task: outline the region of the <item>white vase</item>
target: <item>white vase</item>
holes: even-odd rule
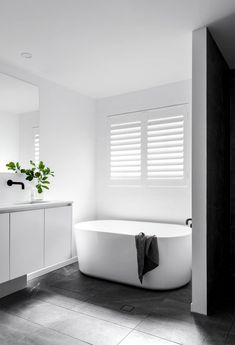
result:
[[[32,181],[31,184],[31,202],[35,202],[43,200],[44,196],[43,193],[38,193],[38,191],[36,187],[36,182]]]

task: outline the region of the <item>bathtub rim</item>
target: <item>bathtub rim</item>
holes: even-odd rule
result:
[[[183,234],[173,234],[169,236],[164,236],[152,233],[153,234],[146,234],[150,236],[153,235],[160,239],[169,239],[177,238],[192,237],[192,228],[186,225],[180,224],[162,222],[142,221],[118,219],[100,219],[98,220],[94,220],[81,222],[77,222],[74,226],[74,230],[77,231],[85,231],[110,234],[115,235],[131,236],[135,236],[138,232],[136,234],[132,233],[119,232],[113,231],[109,231],[105,229],[99,230],[101,229],[82,228],[82,225],[88,225],[88,223],[103,222],[113,222],[111,221],[120,222],[141,223],[145,223],[153,225],[154,224],[159,224],[165,226],[171,226],[180,227],[182,232],[182,227],[185,231],[186,232]]]

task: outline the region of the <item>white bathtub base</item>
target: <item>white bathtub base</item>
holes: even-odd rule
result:
[[[149,290],[161,291],[172,290],[177,289],[183,287],[187,285],[191,282],[191,275],[190,278],[185,284],[179,286],[175,286],[167,289],[165,288],[160,288],[152,287],[147,284],[146,285],[143,278],[143,283],[142,285],[139,281],[135,284],[122,281],[116,279],[112,279],[99,276],[84,272],[79,267],[79,271],[84,275],[88,277],[104,280],[116,283],[130,286],[134,286],[138,288]],[[146,275],[150,273],[150,272],[146,274]]]
[[[75,235],[79,260],[79,268],[81,272],[87,275],[120,283],[131,285],[142,288],[154,290],[165,290],[178,288],[187,284],[191,279],[191,229],[185,226],[155,223],[123,221],[94,221],[77,224],[75,231]],[[142,285],[138,278],[137,258],[134,234],[139,233],[141,228],[147,234],[154,234],[158,237],[159,255],[159,266],[145,275],[143,281]],[[122,228],[122,233],[118,233],[117,229]],[[124,232],[123,227],[129,227]],[[108,232],[106,227],[110,227],[110,231]]]

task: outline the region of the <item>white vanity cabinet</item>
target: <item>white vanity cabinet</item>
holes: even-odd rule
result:
[[[65,206],[67,207],[51,208],[45,209],[45,266],[50,266],[60,262],[68,260],[72,255],[72,206]]]
[[[44,267],[44,209],[35,210],[20,212],[15,212],[10,214],[10,279],[16,278],[28,273],[33,272],[40,269]]]
[[[3,213],[5,214],[0,214],[0,283],[2,283],[10,279],[9,272],[9,214],[7,213]]]
[[[72,258],[72,202],[61,202],[57,201],[53,202],[46,201],[39,203],[28,203],[4,204],[0,205],[0,284],[33,273],[40,275],[41,272],[49,271],[67,264],[65,263]],[[1,286],[0,288],[0,296],[1,294]]]

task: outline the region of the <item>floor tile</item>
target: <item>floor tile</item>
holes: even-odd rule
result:
[[[87,276],[80,272],[77,265],[76,266],[72,265],[72,269],[61,271],[61,269],[56,271],[55,275],[49,278],[45,277],[44,283],[58,288],[67,289],[71,291],[77,291],[77,292],[81,291],[85,293],[88,291],[95,293],[99,292],[106,291],[117,285],[112,282]]]
[[[201,344],[206,345],[224,345],[227,337],[227,332],[223,331],[220,327],[212,326],[213,327],[207,326],[203,327],[202,325],[201,329],[204,330],[205,337],[203,343]]]
[[[49,288],[37,289],[31,288],[31,292],[30,292],[34,297],[35,298],[39,299],[45,302],[51,303],[62,307],[67,308],[72,310],[81,304],[88,299],[88,297],[81,293],[71,291],[62,289],[58,289],[54,287],[54,288],[47,289]],[[93,297],[93,295],[90,295],[89,298]]]
[[[89,343],[71,337],[66,335],[59,332],[57,332],[47,328],[41,328],[41,329],[34,333],[34,335],[29,336],[27,340],[28,342],[29,343],[25,342],[22,344],[26,345],[30,344],[37,345],[91,345],[93,344]]]
[[[230,330],[230,333],[235,334],[235,315],[233,318],[233,322]]]
[[[232,323],[235,317],[234,307],[224,311],[218,311],[215,315],[208,317],[190,313],[191,291],[190,284],[182,288],[169,291],[152,291],[89,277],[79,272],[77,263],[76,263],[29,281],[27,288],[0,300],[0,345],[83,345],[87,343],[95,345],[171,345],[177,343],[191,345],[224,345],[227,336],[227,345],[235,345],[235,325],[231,328]]]
[[[192,286],[191,288],[191,283],[190,283],[185,286],[181,288],[176,289],[167,291],[164,292],[166,298],[174,300],[179,301],[190,304],[192,299],[191,296]]]
[[[230,333],[227,338],[225,345],[234,345],[235,343],[235,334],[231,333]]]
[[[166,297],[162,292],[144,290],[139,288],[135,288],[118,284],[117,284],[108,291],[103,291],[99,293],[95,296],[88,300],[90,302],[94,304],[99,306],[103,306],[106,308],[110,308],[115,310],[119,310],[125,305],[131,306],[133,309],[133,315],[145,316],[156,309],[160,301],[161,301]]]
[[[50,287],[50,290],[46,289],[37,288],[37,284],[31,284],[31,290],[27,293],[43,301],[67,308],[79,312],[105,320],[113,322],[127,327],[134,328],[140,321],[144,319],[151,310],[153,310],[160,298],[158,294],[151,293],[149,297],[149,292],[138,289],[135,289],[130,299],[130,291],[134,290],[131,288],[116,284],[108,288],[114,291],[115,289],[115,293],[108,293],[106,288],[107,295],[99,293],[95,296],[91,295],[89,298],[85,297],[83,293],[58,288],[54,287]],[[123,305],[127,305],[131,306],[131,312],[126,311],[121,309]]]
[[[47,287],[50,288],[54,284],[58,283],[62,281],[73,280],[78,280],[80,276],[80,274],[77,263],[74,263],[74,264],[63,267],[54,271],[48,273],[44,275],[33,279],[28,281],[28,287],[34,287],[37,285],[41,288]]]
[[[169,301],[163,301],[160,307],[140,324],[137,326],[137,330],[145,332],[152,335],[157,336],[186,345],[194,345],[207,344],[220,345],[224,344],[225,338],[230,326],[231,320],[220,322],[215,318],[204,317],[196,314],[192,314],[188,309],[188,305],[183,303],[167,300]]]
[[[60,345],[87,345],[87,343],[81,341],[59,333],[55,331],[34,324],[30,322],[15,316],[0,311],[0,344],[3,345]]]
[[[97,295],[104,298],[108,298],[114,300],[123,300],[127,301],[136,300],[143,298],[157,298],[161,299],[165,298],[164,292],[158,291],[153,291],[139,288],[122,284],[116,283],[109,281],[90,277],[83,274],[75,271],[70,276],[65,279],[57,279],[59,273],[57,273],[57,276],[52,285],[50,281],[50,286],[71,291],[81,293],[85,296],[90,297]]]
[[[35,323],[49,328],[78,339],[95,344],[103,345],[104,344],[110,345],[114,344],[116,345],[124,336],[130,332],[129,328],[119,326],[119,325],[105,321],[83,314],[60,307],[53,304],[49,303],[33,298],[23,301],[18,298],[18,296],[15,296],[15,300],[13,297],[11,303],[2,304],[2,308],[11,313],[18,316]]]
[[[1,308],[5,311],[23,318],[38,324],[48,327],[56,321],[65,320],[69,317],[74,316],[75,318],[75,313],[68,310],[49,303],[44,302],[33,298],[24,301],[22,300],[18,300],[15,302],[3,304],[2,303]]]
[[[161,338],[158,338],[154,336],[143,333],[137,331],[133,331],[119,344],[122,345],[174,345],[177,343],[170,342]]]
[[[66,320],[55,322],[50,327],[55,330],[59,330],[65,334],[82,340],[93,344],[94,345],[117,345],[131,330],[131,329],[124,327],[105,321],[92,317],[82,314],[77,314],[77,317],[67,318]]]
[[[157,300],[163,300],[165,297],[165,293],[162,291],[149,290],[122,284],[115,283],[106,290],[108,291],[102,290],[99,292],[99,296],[104,299],[104,298],[108,298],[109,300],[118,301],[124,301],[127,303],[132,304],[133,300],[135,302],[141,302],[142,298],[143,300],[144,298],[145,302],[152,300],[152,301]],[[144,305],[144,303],[141,304]]]
[[[148,315],[141,312],[134,308],[131,312],[124,311],[120,309],[122,305],[121,303],[116,305],[114,303],[110,304],[108,303],[103,305],[95,304],[95,300],[91,300],[93,301],[88,301],[78,306],[74,307],[74,310],[81,312],[87,315],[95,317],[99,319],[109,321],[125,327],[134,328]]]
[[[224,345],[234,345],[235,343],[235,319],[228,335],[226,340],[226,344]]]

